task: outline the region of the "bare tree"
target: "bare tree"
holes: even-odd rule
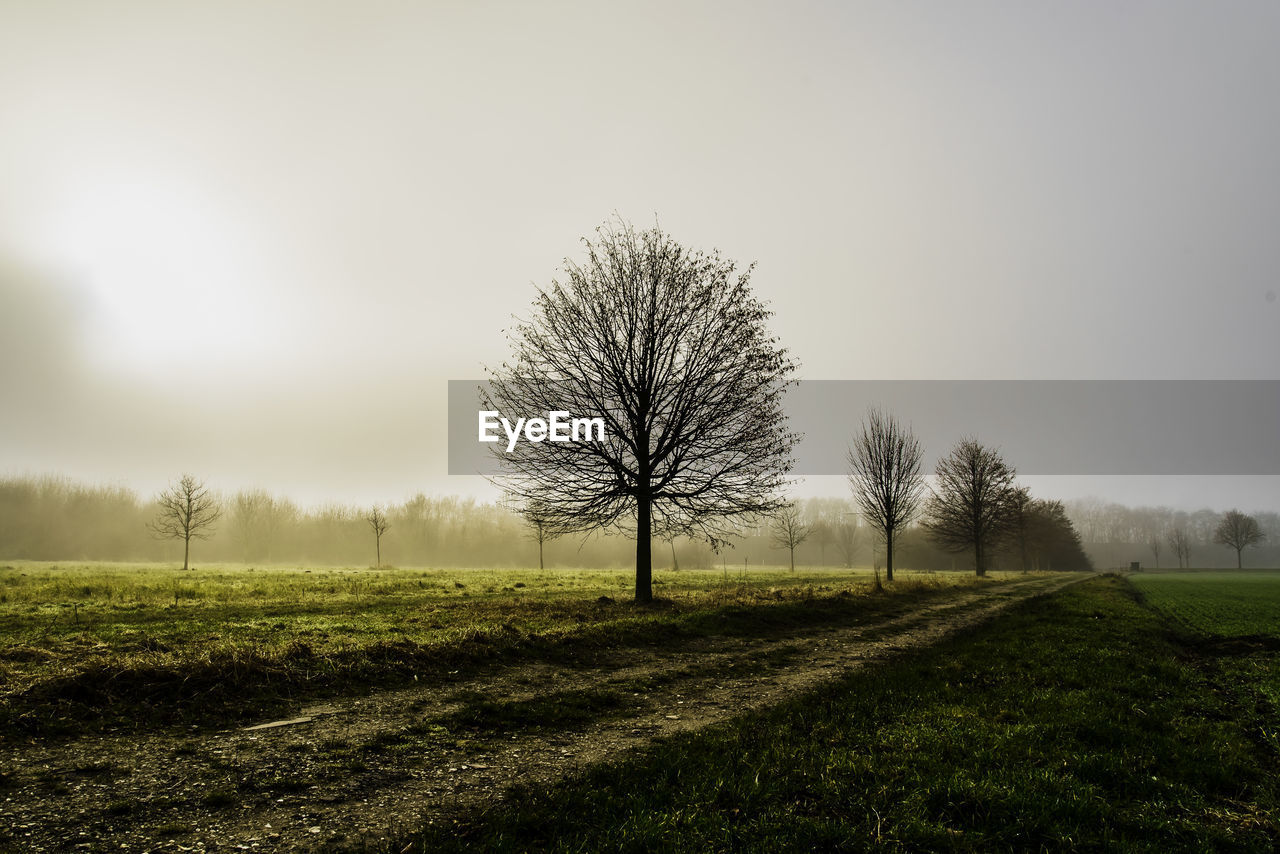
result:
[[[546,512],[542,510],[540,502],[527,506],[522,513],[528,526],[528,537],[538,544],[539,570],[544,570],[544,544],[557,536],[551,527]]]
[[[1191,540],[1185,527],[1177,525],[1171,529],[1169,536],[1170,545],[1179,562],[1179,568],[1189,568],[1190,560]]]
[[[620,223],[599,228],[595,240],[585,240],[585,262],[566,261],[566,279],[538,292],[532,319],[517,323],[510,337],[514,360],[493,372],[482,398],[486,408],[514,418],[550,417],[556,410],[584,419],[599,418],[604,429],[581,441],[520,441],[495,447],[504,471],[498,482],[518,505],[534,499],[543,502],[548,528],[559,535],[598,529],[618,529],[636,538],[636,601],[652,600],[652,537],[699,536],[718,548],[732,534],[734,521],[768,515],[782,504],[780,494],[798,436],[788,431],[780,403],[796,366],[765,326],[771,312],[750,294],[749,270],[736,275],[734,262],[684,248],[656,227],[645,231]]]
[[[986,575],[988,558],[995,545],[1009,532],[1014,523],[1018,490],[1013,485],[1015,471],[1007,465],[996,451],[980,444],[976,439],[966,438],[959,442],[948,456],[938,462],[935,473],[937,483],[926,503],[924,527],[934,541],[943,549],[954,552],[973,551],[976,575]]]
[[[378,505],[374,505],[364,519],[369,525],[375,536],[376,562],[375,566],[381,568],[380,545],[381,538],[389,529],[390,525],[386,514]]]
[[[1213,542],[1233,548],[1237,554],[1237,567],[1242,569],[1242,550],[1262,542],[1265,538],[1255,518],[1233,509],[1225,514],[1213,533]]]
[[[893,581],[895,536],[910,523],[918,512],[924,483],[921,474],[922,453],[919,442],[910,429],[899,422],[894,417],[872,408],[847,453],[850,484],[863,517],[884,539],[886,550],[886,580]]]
[[[852,568],[856,562],[857,552],[860,545],[860,529],[856,522],[856,516],[849,519],[842,520],[834,525],[832,529],[833,537],[846,568]]]
[[[216,498],[202,481],[189,474],[183,474],[179,480],[160,493],[156,500],[160,508],[158,515],[148,526],[155,537],[162,539],[182,539],[184,543],[184,571],[189,569],[190,542],[192,538],[207,539],[213,532],[213,525],[220,517],[222,511]]]
[[[803,522],[800,511],[793,505],[788,505],[779,509],[773,519],[770,530],[773,543],[780,548],[785,548],[789,550],[790,563],[790,571],[795,572],[795,549],[809,537],[811,532],[810,526]]]
[[[1160,569],[1160,556],[1162,548],[1162,544],[1161,539],[1158,533],[1152,532],[1149,537],[1148,545],[1153,555],[1156,569]]]

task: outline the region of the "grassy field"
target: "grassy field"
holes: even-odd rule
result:
[[[810,603],[823,600],[829,619],[902,608],[946,587],[978,583],[968,575],[904,573],[887,596],[839,598],[838,594],[870,591],[871,575],[856,571],[688,571],[655,573],[656,606],[638,607],[630,602],[633,577],[628,571],[360,569],[217,566],[186,572],[167,566],[20,563],[0,566],[0,723],[40,732],[133,720],[153,723],[219,719],[244,706],[255,713],[298,697],[432,675],[499,655],[538,655],[727,632],[774,621],[782,625],[821,618]]]
[[[1240,637],[1258,635],[1280,637],[1280,572],[1238,572],[1207,571],[1178,573],[1147,573],[1132,575],[1131,579],[1149,603],[1192,632],[1210,636]]]
[[[1274,851],[1280,841],[1280,573],[1145,573],[1096,578],[1017,606],[992,621],[928,648],[899,653],[818,689],[790,694],[770,709],[734,715],[697,732],[661,737],[557,783],[525,783],[479,811],[468,807],[368,851],[505,850],[956,850]],[[428,769],[446,753],[454,766],[520,738],[521,751],[562,743],[571,731],[662,710],[700,680],[748,679],[750,652],[778,643],[779,667],[801,667],[825,628],[875,627],[882,618],[909,617],[953,596],[958,585],[1000,585],[963,575],[905,575],[886,592],[873,594],[866,572],[658,572],[654,607],[630,604],[631,574],[615,572],[207,567],[187,573],[165,567],[17,564],[0,568],[0,729],[31,736],[183,723],[223,725],[249,707],[256,722],[302,698],[351,693],[424,676],[432,694],[453,697],[431,714],[408,708],[405,726],[361,734],[335,718],[342,737],[315,745],[301,739],[286,776],[295,783],[301,756],[315,757],[313,774],[382,775],[376,756],[421,756]],[[524,684],[516,698],[485,686],[492,661],[532,663],[538,675],[552,662],[590,663],[608,676],[643,648],[664,656],[712,636],[740,644],[743,651],[667,689],[664,669],[617,682]],[[235,791],[236,773],[214,763],[214,782]],[[475,696],[448,687],[470,673]],[[238,793],[223,805],[231,815],[248,808]]]
[[[679,737],[631,759],[546,788],[525,788],[491,813],[396,842],[393,850],[959,850],[1275,851],[1280,842],[1280,745],[1277,741],[1276,653],[1266,646],[1229,651],[1201,647],[1162,611],[1149,608],[1126,579],[1109,576],[1036,601],[954,642],[852,676],[826,690],[693,736]],[[1189,593],[1232,620],[1233,582],[1200,589],[1171,581],[1165,590]]]

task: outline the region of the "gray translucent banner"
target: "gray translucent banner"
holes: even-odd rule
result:
[[[801,434],[792,475],[845,475],[845,455],[851,436],[870,407],[877,407],[910,424],[925,450],[927,472],[962,437],[972,437],[999,449],[1007,462],[1024,475],[1280,475],[1280,381],[1165,380],[1065,381],[821,381],[803,381],[788,392],[785,407],[791,429]],[[478,441],[479,381],[449,381],[449,474],[501,474],[490,444]],[[501,413],[510,418],[548,415],[543,413]]]

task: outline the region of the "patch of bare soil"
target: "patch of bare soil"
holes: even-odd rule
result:
[[[851,626],[820,626],[784,637],[708,639],[677,649],[628,650],[626,665],[521,663],[461,676],[447,686],[422,684],[300,709],[291,717],[229,732],[84,737],[68,741],[6,740],[0,747],[0,851],[305,851],[373,845],[494,802],[514,783],[545,783],[604,760],[616,760],[665,736],[699,729],[778,702],[897,652],[929,646],[961,629],[981,623],[1015,602],[1052,592],[1081,577],[1035,577],[992,587],[961,589],[908,615]]]

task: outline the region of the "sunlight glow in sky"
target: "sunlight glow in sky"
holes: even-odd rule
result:
[[[502,332],[594,228],[616,213],[641,225],[657,221],[678,240],[757,266],[752,285],[776,312],[772,326],[810,379],[1275,379],[1280,360],[1280,240],[1280,51],[1280,5],[1255,3],[1133,2],[1106,4],[819,2],[801,4],[361,3],[0,2],[0,331],[24,348],[0,369],[0,473],[56,472],[154,489],[180,471],[197,471],[224,489],[258,485],[304,498],[394,499],[416,491],[457,492],[477,487],[446,476],[443,422],[447,380],[475,378],[508,355]],[[1185,485],[1141,487],[1149,504],[1186,493]],[[1272,481],[1246,490],[1258,503],[1280,504]]]

